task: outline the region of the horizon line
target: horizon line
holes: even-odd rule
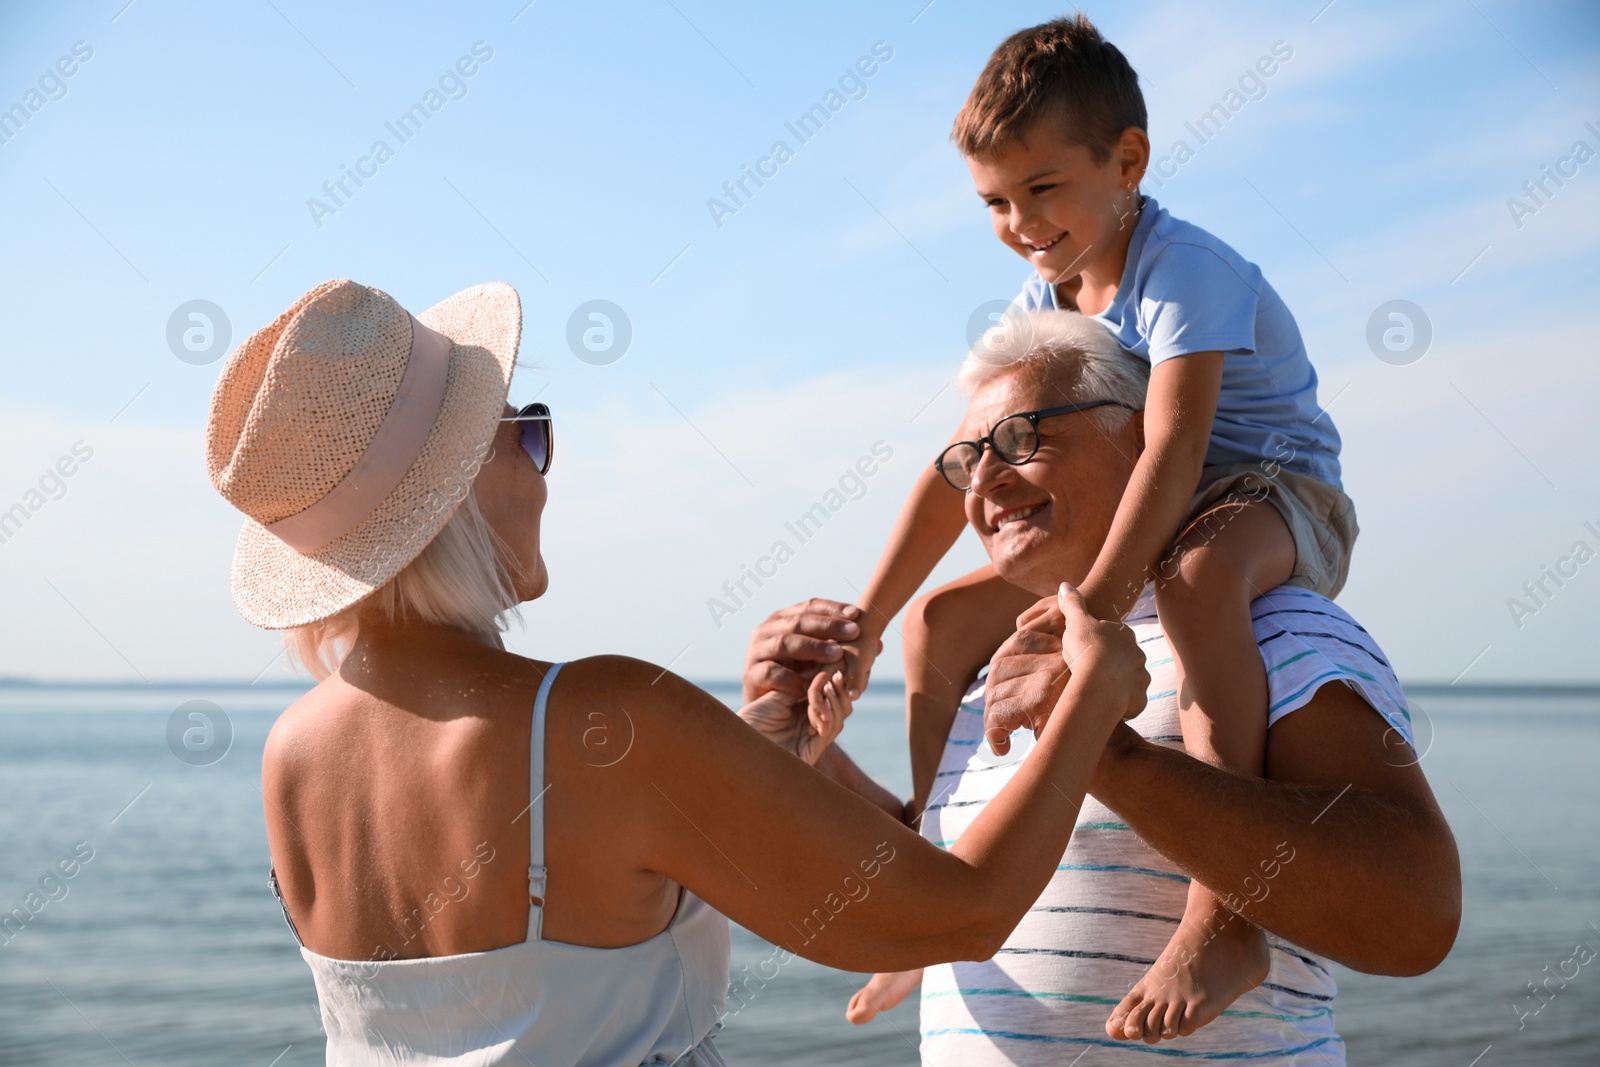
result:
[[[148,681],[124,679],[45,679],[16,675],[0,675],[0,691],[139,690],[191,690],[212,689],[235,690],[309,690],[317,683],[310,677],[264,680],[179,678]],[[1401,682],[1403,690],[1412,695],[1438,695],[1451,692],[1485,695],[1537,692],[1547,695],[1600,696],[1600,680],[1524,681],[1508,679],[1459,682],[1419,679]],[[706,689],[735,689],[743,687],[739,678],[690,678],[691,683]],[[879,686],[904,690],[904,678],[883,678],[876,681]]]

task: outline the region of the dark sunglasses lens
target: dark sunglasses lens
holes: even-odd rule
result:
[[[541,474],[548,472],[552,457],[553,447],[553,434],[551,420],[545,419],[531,419],[520,423],[520,443],[533,461]],[[548,410],[541,405],[530,405],[517,414],[525,416],[532,414],[548,414]]]
[[[548,467],[549,457],[549,449],[547,429],[548,424],[542,421],[529,421],[521,423],[521,445],[531,458],[540,472],[544,473]]]

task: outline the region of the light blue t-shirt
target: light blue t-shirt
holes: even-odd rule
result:
[[[1221,389],[1206,460],[1210,464],[1268,461],[1340,488],[1339,434],[1317,400],[1317,377],[1292,314],[1257,266],[1206,231],[1175,218],[1147,195],[1129,246],[1125,269],[1116,295],[1103,313],[1090,316],[1106,325],[1124,348],[1155,364],[1172,357],[1208,351],[1225,353]],[[1036,272],[1026,282],[1017,302],[1024,310],[1057,309],[1055,289]]]

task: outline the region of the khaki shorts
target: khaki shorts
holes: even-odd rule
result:
[[[1279,468],[1271,474],[1262,463],[1206,465],[1179,534],[1179,539],[1205,520],[1205,514],[1230,503],[1265,500],[1282,516],[1294,540],[1296,560],[1289,584],[1303,587],[1333,599],[1345,583],[1352,549],[1359,531],[1352,501],[1343,491],[1313,477]]]

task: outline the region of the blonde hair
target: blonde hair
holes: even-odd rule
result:
[[[469,491],[458,509],[415,559],[362,600],[327,618],[285,630],[284,642],[292,665],[320,680],[335,672],[356,638],[362,613],[374,613],[391,622],[414,620],[473,633],[504,632],[508,615],[516,617],[518,600],[504,545],[481,514],[474,493]]]
[[[1107,432],[1117,432],[1134,411],[1144,409],[1149,375],[1148,364],[1120,346],[1107,328],[1077,311],[1039,310],[1023,313],[1013,308],[973,346],[958,373],[957,385],[968,398],[992,380],[1009,373],[1024,373],[1037,385],[1051,384],[1068,403],[1108,399],[1124,406],[1092,409],[1085,414]]]

